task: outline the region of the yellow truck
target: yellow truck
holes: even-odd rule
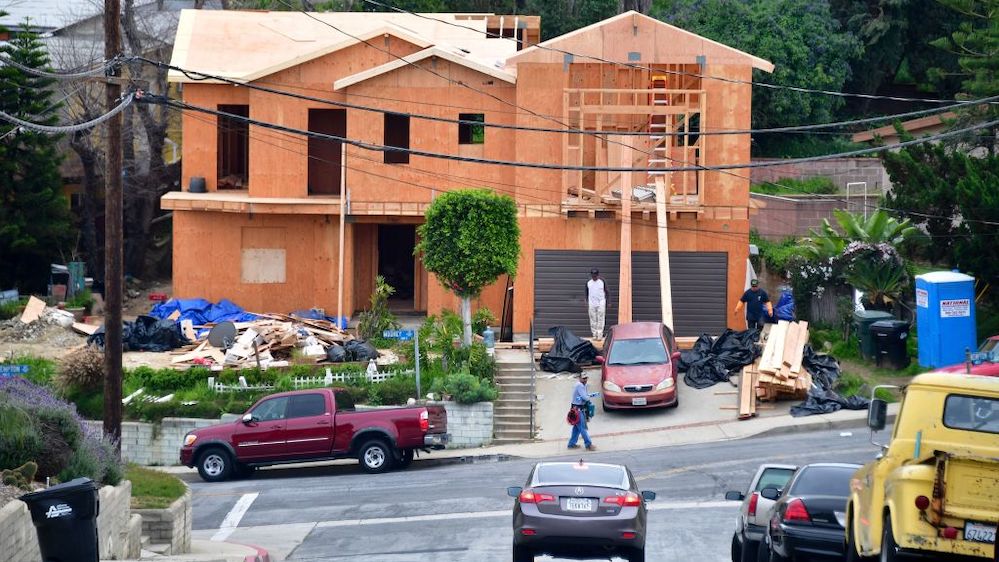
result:
[[[996,531],[999,520],[999,378],[947,373],[927,373],[916,377],[906,386],[890,443],[875,443],[875,433],[886,426],[887,404],[882,400],[872,399],[868,422],[872,432],[872,442],[882,448],[881,455],[854,473],[846,515],[846,559],[851,562],[877,558],[883,562],[892,562],[905,555],[922,555],[924,559],[939,560],[950,554],[997,561]]]

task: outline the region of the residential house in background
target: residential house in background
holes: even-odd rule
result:
[[[183,112],[182,190],[165,194],[160,205],[174,213],[173,286],[175,297],[228,298],[254,311],[285,311],[320,306],[330,313],[351,314],[365,307],[379,274],[397,289],[391,304],[395,310],[434,313],[458,303],[424,268],[414,252],[416,230],[435,195],[456,188],[484,187],[515,198],[520,214],[522,253],[512,292],[503,278],[483,293],[478,303],[497,313],[512,306],[514,331],[563,325],[585,332],[584,284],[592,267],[599,267],[615,298],[609,304],[609,323],[619,318],[617,294],[629,294],[632,306],[619,316],[638,320],[661,320],[659,247],[668,241],[674,327],[679,335],[696,335],[741,325],[731,306],[744,290],[749,228],[749,183],[747,170],[714,171],[695,168],[750,161],[748,135],[703,135],[699,132],[750,128],[752,70],[773,71],[769,62],[631,11],[537,45],[541,20],[536,17],[471,14],[216,12],[184,10],[178,29],[171,63],[183,69],[329,101],[309,101],[173,71],[169,79],[182,87],[183,101],[191,106],[379,145],[482,159],[591,167],[639,168],[650,172],[567,171],[448,160],[402,152],[382,151],[289,133],[189,109]],[[483,127],[476,122],[572,132]],[[427,119],[422,116],[472,122],[463,124]]]

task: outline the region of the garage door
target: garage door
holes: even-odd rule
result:
[[[585,284],[592,266],[599,268],[611,294],[607,312],[607,326],[615,324],[618,311],[619,253],[615,251],[551,250],[535,250],[535,302],[534,311],[536,330],[544,334],[551,326],[564,325],[583,337],[590,333],[585,300]],[[727,254],[722,252],[670,252],[670,260],[675,332],[678,336],[695,336],[705,333],[718,334],[726,328],[727,282]],[[656,252],[632,252],[633,319],[637,321],[661,321],[658,259]]]

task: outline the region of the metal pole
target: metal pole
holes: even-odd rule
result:
[[[414,344],[415,366],[416,390],[416,397],[418,401],[422,397],[421,384],[420,363],[419,340],[419,328],[414,333]]]
[[[123,269],[122,118],[120,113],[108,120],[108,136],[106,149],[105,236],[105,366],[103,429],[113,440],[120,452],[122,412],[122,311]],[[105,59],[110,60],[121,54],[120,18],[120,0],[105,0],[104,21]],[[109,111],[117,105],[121,96],[121,85],[114,79],[118,74],[118,67],[111,67],[106,86],[106,104]]]

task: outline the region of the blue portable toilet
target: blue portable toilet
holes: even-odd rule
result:
[[[916,275],[916,305],[918,336],[918,359],[921,366],[935,368],[964,362],[966,349],[976,350],[977,344],[974,281],[973,277],[954,271],[940,271]]]

